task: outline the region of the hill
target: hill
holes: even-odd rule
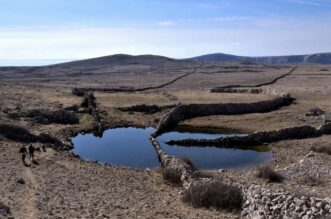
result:
[[[274,56],[256,57],[238,56],[227,54],[220,53],[217,53],[213,54],[209,54],[201,56],[190,58],[186,60],[197,61],[244,61],[257,63],[268,64],[302,64],[306,63],[327,64],[331,64],[331,53],[322,53],[306,55],[302,55],[280,56]]]

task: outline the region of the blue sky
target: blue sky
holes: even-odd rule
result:
[[[252,56],[302,54],[331,51],[331,1],[327,0],[206,0],[202,1],[194,0],[50,0],[0,0],[0,64],[13,63],[20,61],[25,63],[41,61],[48,64],[52,60],[67,60],[80,59],[120,53],[136,54],[155,54],[178,58],[188,57],[210,53],[219,52]]]

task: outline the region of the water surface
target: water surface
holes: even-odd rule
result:
[[[104,132],[102,138],[96,137],[92,134],[80,134],[72,139],[74,146],[73,151],[84,159],[105,163],[109,163],[113,165],[126,167],[145,168],[152,168],[159,167],[160,165],[157,155],[148,137],[156,130],[153,128],[138,128],[130,127],[128,128],[120,128],[110,129]],[[198,145],[193,147],[171,146],[164,143],[170,140],[192,138],[198,139],[203,138],[217,138],[234,134],[211,133],[186,132],[182,130],[165,133],[157,138],[160,143],[162,148],[167,154],[179,157],[186,157],[192,159],[198,168],[211,170],[214,169],[222,169],[243,167],[265,163],[271,160],[273,154],[265,147],[260,147],[250,148],[245,150],[241,149],[227,149],[211,147],[199,147]]]

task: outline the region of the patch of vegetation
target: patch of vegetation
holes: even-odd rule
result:
[[[84,96],[85,92],[86,94],[85,90],[84,90],[80,88],[73,88],[71,91],[72,94],[76,96]]]
[[[260,167],[258,170],[257,176],[258,178],[262,178],[268,180],[268,182],[277,182],[279,183],[283,181],[284,179],[284,177],[280,174],[275,171],[270,167],[268,166],[263,166],[265,167]]]
[[[181,171],[177,169],[167,168],[163,168],[162,172],[163,180],[173,185],[178,185],[178,186],[182,184],[181,175]]]
[[[183,197],[183,201],[191,204],[195,207],[204,207],[208,208],[213,207],[230,211],[237,211],[241,209],[243,202],[243,196],[241,188],[231,185],[224,184],[223,182],[217,181],[209,182],[205,184],[199,184],[193,186],[184,193]]]
[[[304,115],[309,116],[321,116],[325,114],[325,111],[317,107],[314,107],[310,109],[309,112],[308,112]]]
[[[190,158],[185,157],[180,159],[183,161],[190,166],[190,167],[193,171],[197,171],[198,169],[194,163]]]
[[[48,134],[41,133],[40,135],[39,133],[38,140],[38,141],[42,143],[46,143],[51,144],[55,146],[60,146],[64,144],[61,141],[54,137]]]
[[[38,137],[32,134],[25,128],[17,125],[2,123],[0,123],[0,135],[8,139],[16,141],[29,142],[33,142],[37,141]]]
[[[330,155],[331,155],[331,145],[322,145],[316,146],[318,145],[313,145],[311,148],[312,151],[319,153],[324,153]]]
[[[79,107],[75,104],[74,105],[68,106],[63,109],[65,110],[72,111],[76,111],[74,112],[78,111]]]
[[[59,110],[51,112],[51,111],[35,109],[33,110],[32,110],[27,113],[27,117],[31,118],[35,121],[42,124],[49,124],[53,123],[64,124],[77,124],[79,123],[79,119],[76,115],[75,113],[69,111],[63,110]]]

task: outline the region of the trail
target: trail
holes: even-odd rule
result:
[[[37,218],[38,212],[38,210],[36,204],[37,199],[36,194],[38,186],[38,184],[32,171],[30,167],[26,167],[24,172],[25,178],[29,187],[27,192],[26,193],[25,201],[24,202],[24,206],[27,212],[26,213],[26,219],[33,219]]]

